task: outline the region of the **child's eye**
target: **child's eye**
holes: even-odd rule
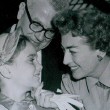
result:
[[[30,58],[32,59],[29,59],[29,62],[33,63],[34,62],[34,58]]]
[[[30,61],[34,61],[34,59],[30,59]]]
[[[32,64],[36,63],[36,59],[37,59],[36,55],[31,55],[33,56],[29,56],[27,60],[28,63],[32,63]]]

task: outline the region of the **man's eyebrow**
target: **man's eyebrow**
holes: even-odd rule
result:
[[[72,48],[77,48],[79,46],[69,46],[65,48],[69,49]]]
[[[34,17],[33,16],[33,21],[40,23],[42,26],[42,23],[38,18]]]
[[[35,18],[33,18],[33,21],[40,23],[45,29],[49,27],[46,26],[39,20],[40,19]],[[51,26],[48,28],[54,30],[53,29],[53,27]]]

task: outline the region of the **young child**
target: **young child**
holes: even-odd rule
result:
[[[15,32],[8,34],[2,34],[0,37],[0,85],[1,89],[0,94],[0,110],[47,110],[53,110],[50,108],[54,108],[57,110],[74,110],[69,103],[70,103],[79,107],[80,107],[83,105],[71,98],[78,97],[76,96],[67,94],[57,95],[54,93],[47,90],[42,90],[43,85],[40,80],[40,75],[42,68],[42,67],[38,61],[37,60],[37,47],[36,47],[32,44],[31,40],[21,34],[21,30],[19,27]]]
[[[24,36],[21,36],[21,31],[19,28],[17,31],[12,34],[2,34],[0,37],[0,85],[1,89],[0,94],[0,110],[44,110],[46,109],[37,106],[36,100],[34,100],[28,92],[32,90],[32,88],[37,88],[41,85],[40,78],[40,72],[42,68],[42,67],[37,60],[37,54],[36,49],[32,44],[28,38]],[[48,110],[50,110],[49,108]]]

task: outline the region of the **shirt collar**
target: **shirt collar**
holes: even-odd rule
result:
[[[105,69],[98,79],[97,78],[89,77],[86,78],[88,89],[90,90],[98,81],[105,85],[105,86],[110,87],[110,58],[108,57],[105,59],[109,62],[108,63]],[[104,66],[104,63],[102,63],[100,67]],[[100,72],[100,68],[99,68],[97,72]]]
[[[15,103],[17,103],[21,106],[27,106],[28,107],[30,103],[34,100],[30,95],[31,94],[27,94],[26,99],[22,100],[21,102],[17,102],[4,95],[0,93],[0,104],[4,106],[6,108],[10,110],[10,108],[12,108]]]
[[[88,87],[89,91],[93,88],[91,87],[95,87],[94,86],[98,81],[98,79],[91,77],[87,77],[86,80],[87,84],[86,82],[87,86],[87,89]]]
[[[99,81],[103,84],[108,87],[110,87],[110,60],[109,63],[106,68],[102,75],[100,76]]]
[[[9,109],[13,106],[14,102],[12,99],[10,99],[4,95],[0,93],[0,104],[4,106],[5,108]]]

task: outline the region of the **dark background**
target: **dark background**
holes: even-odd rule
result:
[[[19,8],[19,3],[23,0],[15,0],[17,1],[13,0],[1,0],[0,3],[0,33],[2,33],[3,32],[13,24],[17,22],[16,16],[17,14],[17,12]]]

